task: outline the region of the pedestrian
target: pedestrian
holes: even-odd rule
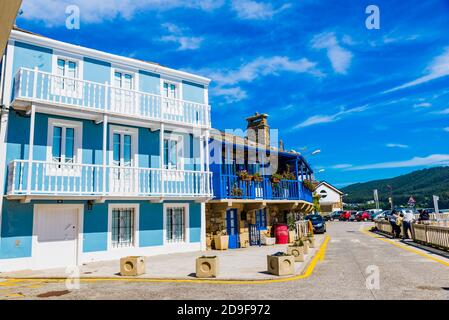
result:
[[[397,216],[395,226],[395,238],[399,238],[401,233],[401,228],[403,224],[404,214],[402,213],[401,212],[399,216]]]
[[[426,224],[430,219],[429,211],[425,209],[423,209],[420,213],[418,221],[422,224]]]
[[[409,236],[409,229],[410,231],[410,236],[411,234],[411,226],[415,218],[413,213],[412,210],[407,210],[404,215],[403,222],[403,240],[412,238],[410,237]]]
[[[391,226],[391,229],[394,237],[396,226],[396,220],[397,216],[395,215],[397,215],[396,210],[392,210],[392,211],[389,217],[388,216],[388,220]]]

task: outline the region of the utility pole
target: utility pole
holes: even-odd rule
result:
[[[387,185],[388,189],[389,187],[390,193],[389,201],[391,205],[391,210],[395,209],[394,208],[393,197],[393,187],[391,185]]]

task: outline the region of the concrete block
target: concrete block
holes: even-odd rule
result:
[[[145,261],[144,257],[140,256],[129,256],[120,259],[120,274],[123,276],[137,276],[141,275],[145,273]]]
[[[208,256],[204,256],[196,259],[196,277],[199,278],[215,278],[218,276],[219,264],[219,260],[217,256],[213,256],[207,257]]]
[[[290,275],[294,274],[294,257],[290,255],[282,256],[267,255],[267,269],[270,274],[277,275],[277,276]]]
[[[294,256],[295,260],[295,262],[303,262],[305,261],[304,256],[304,246],[288,246],[287,249],[287,254],[290,255]]]

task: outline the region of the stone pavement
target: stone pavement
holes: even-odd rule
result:
[[[195,262],[196,258],[204,255],[211,256],[215,255],[219,257],[219,275],[216,279],[249,280],[254,280],[275,279],[280,277],[267,274],[267,255],[281,251],[285,253],[287,245],[275,245],[273,246],[254,246],[246,248],[221,251],[216,250],[212,250],[204,252],[193,252],[161,255],[146,257],[146,274],[140,276],[137,278],[180,279],[195,279]],[[120,267],[118,259],[111,261],[95,262],[86,264],[80,267],[80,278],[123,278],[119,275]],[[0,273],[0,278],[67,278],[66,269],[62,268],[57,269],[37,270],[27,270],[16,272]],[[324,235],[316,235],[316,249],[309,249],[309,253],[305,257],[305,262],[299,262],[295,263],[295,274],[300,274],[307,265],[323,241]]]

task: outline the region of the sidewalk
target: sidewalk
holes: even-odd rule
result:
[[[195,274],[195,259],[203,255],[212,256],[218,256],[220,271],[217,279],[226,280],[255,280],[278,279],[279,277],[267,273],[267,255],[281,251],[285,253],[287,245],[275,245],[271,246],[252,247],[222,251],[212,250],[204,252],[195,252],[174,254],[170,254],[146,257],[146,274],[140,276],[136,278],[175,279],[196,279]],[[118,259],[111,261],[95,262],[86,264],[80,267],[80,278],[122,278],[119,274],[120,268]],[[15,272],[0,273],[0,278],[67,278],[68,275],[62,267],[57,269],[35,270],[27,270]],[[301,274],[318,250],[325,239],[325,235],[316,235],[316,247],[309,249],[309,253],[305,257],[305,262],[299,262],[295,263],[295,274]]]

